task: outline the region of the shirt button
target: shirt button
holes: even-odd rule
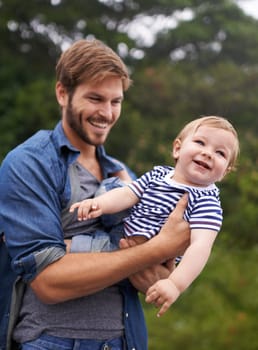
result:
[[[105,350],[111,350],[111,346],[110,348],[109,345],[105,344],[102,349]]]
[[[128,319],[129,315],[127,312],[125,315]],[[131,349],[134,350],[136,349]]]

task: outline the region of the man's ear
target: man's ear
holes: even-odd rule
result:
[[[181,147],[181,140],[177,138],[177,140],[176,138],[173,142],[173,146],[172,153],[174,159],[177,160],[179,156],[179,154]]]
[[[67,92],[65,88],[62,84],[62,83],[58,81],[56,84],[55,88],[56,96],[58,102],[60,106],[61,107],[65,107],[67,104],[68,100],[68,96]]]

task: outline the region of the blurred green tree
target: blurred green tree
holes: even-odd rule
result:
[[[104,41],[122,56],[132,73],[134,86],[127,92],[121,118],[106,146],[110,152],[129,164],[139,175],[156,164],[164,163],[171,164],[171,144],[179,129],[188,121],[201,115],[210,114],[220,114],[230,119],[239,131],[241,144],[241,171],[223,183],[222,199],[225,204],[225,229],[229,238],[234,226],[241,227],[242,236],[247,245],[257,241],[254,228],[250,229],[251,225],[256,225],[257,204],[254,187],[256,186],[258,120],[256,116],[258,112],[258,81],[257,76],[258,46],[257,21],[245,15],[233,0],[206,1],[196,0],[122,1],[112,0],[87,1],[77,0],[30,0],[23,2],[16,0],[2,0],[0,4],[0,34],[1,44],[0,67],[0,131],[1,135],[0,160],[13,147],[24,140],[40,128],[51,128],[58,121],[60,117],[54,94],[55,66],[57,58],[62,50],[73,41],[82,38],[96,37]],[[237,195],[238,210],[242,209],[250,225],[241,224],[239,219],[232,215],[230,199]]]

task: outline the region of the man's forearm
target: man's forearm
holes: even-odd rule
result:
[[[159,246],[158,237],[151,240],[141,245],[134,247],[114,252],[92,253],[83,253],[67,254],[57,261],[50,265],[37,276],[31,284],[32,287],[38,296],[43,302],[50,303],[56,303],[75,298],[91,294],[110,286],[131,275],[154,264],[158,264],[169,258],[171,251],[162,241]],[[175,239],[175,247],[177,247],[177,240]]]
[[[153,265],[162,263],[172,257],[180,255],[189,243],[190,232],[187,224],[182,219],[182,214],[186,204],[186,200],[183,200],[168,220],[161,230],[159,234],[147,242],[137,246],[113,252],[89,253],[81,253],[67,254],[43,270],[32,282],[31,286],[40,299],[46,303],[56,303],[88,295],[94,293],[114,284],[123,279],[128,277]]]

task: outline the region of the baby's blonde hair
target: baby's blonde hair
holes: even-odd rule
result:
[[[198,128],[205,125],[206,126],[214,128],[222,129],[228,131],[232,133],[235,139],[235,144],[233,149],[232,150],[231,158],[228,165],[228,170],[230,171],[235,170],[236,166],[236,162],[240,151],[239,141],[237,132],[233,126],[226,118],[218,116],[205,116],[194,120],[185,125],[181,131],[179,133],[176,138],[177,139],[184,140],[188,135],[192,133],[193,135],[197,130]]]

